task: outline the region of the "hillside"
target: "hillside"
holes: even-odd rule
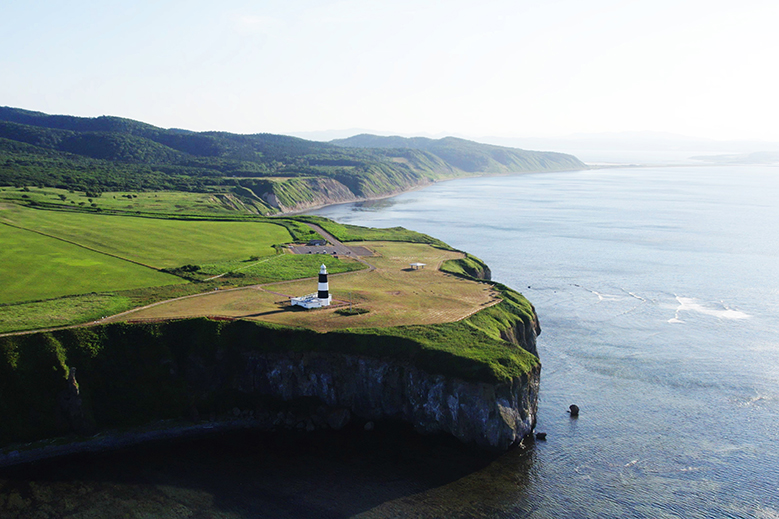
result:
[[[554,152],[529,151],[485,144],[453,137],[446,137],[438,140],[421,137],[407,138],[395,136],[386,137],[364,134],[344,139],[332,140],[331,144],[347,148],[406,149],[420,150],[436,155],[454,168],[470,173],[497,173],[583,169],[585,165],[573,156]]]
[[[107,116],[91,118],[47,114],[0,106],[0,186],[37,186],[95,193],[111,192],[178,191],[228,194],[236,199],[241,211],[256,214],[269,214],[292,211],[330,204],[391,195],[438,180],[478,174],[579,169],[586,167],[573,156],[555,153],[534,152],[488,145],[452,138],[438,140],[355,137],[334,143],[315,142],[288,136],[265,134],[242,135],[223,132],[194,132],[177,129],[164,129],[133,120]]]

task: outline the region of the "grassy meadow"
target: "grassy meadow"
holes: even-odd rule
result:
[[[216,316],[238,317],[323,331],[351,328],[376,328],[456,322],[501,301],[494,288],[439,271],[444,262],[467,261],[467,256],[427,236],[402,229],[392,230],[364,229],[316,219],[330,230],[354,238],[360,235],[395,238],[391,240],[355,242],[376,252],[368,261],[375,269],[370,270],[354,259],[320,255],[281,254],[272,246],[292,241],[289,225],[304,225],[290,220],[286,227],[265,221],[220,221],[164,219],[36,209],[0,201],[0,260],[4,282],[0,287],[0,333],[5,332],[82,323],[153,304],[116,318],[120,320],[134,320]],[[332,308],[308,312],[284,307],[290,297],[316,292],[316,276],[322,263],[326,264],[331,275],[331,292],[335,300]],[[362,312],[344,316],[335,311],[351,304]],[[419,271],[409,267],[417,261],[428,265]],[[303,231],[292,226],[296,235]]]
[[[0,286],[0,304],[34,301],[70,295],[182,283],[186,281],[174,276],[32,232],[19,229],[0,223],[0,260],[2,279]]]
[[[82,323],[162,300],[246,285],[304,278],[316,275],[323,261],[333,274],[367,268],[363,264],[351,259],[339,259],[324,255],[302,255],[280,254],[274,246],[292,241],[291,231],[299,238],[308,238],[311,231],[305,224],[288,219],[279,219],[279,224],[262,221],[220,221],[147,218],[37,209],[0,201],[0,329],[0,333]],[[197,265],[198,271],[181,270],[183,265]]]
[[[200,265],[199,276],[212,276],[223,275],[228,279],[235,279],[250,278],[253,283],[263,283],[292,280],[316,276],[322,264],[326,265],[329,273],[333,274],[364,269],[368,267],[355,260],[335,258],[329,255],[306,255],[278,254],[278,255],[255,259],[235,260],[221,263]]]
[[[108,211],[151,213],[174,215],[178,214],[216,216],[221,215],[225,216],[266,214],[271,213],[259,199],[250,204],[231,192],[200,193],[173,191],[146,191],[103,192],[99,197],[89,196],[83,192],[75,192],[64,189],[45,187],[41,188],[30,187],[25,190],[14,187],[0,187],[0,200],[32,202],[39,204],[53,204],[67,209],[90,208],[97,208]]]
[[[401,227],[385,228],[378,228],[364,227],[347,224],[343,224],[318,216],[302,216],[301,220],[318,225],[327,232],[331,234],[337,239],[343,242],[366,241],[386,241],[420,243],[424,243],[447,249],[451,248],[447,244],[437,239],[427,235]]]
[[[36,329],[42,326],[55,327],[65,326],[93,321],[128,310],[134,306],[130,297],[109,293],[104,294],[90,294],[65,297],[36,302],[24,303],[13,305],[0,306],[0,333]]]
[[[261,222],[195,221],[146,218],[73,212],[38,210],[7,204],[0,207],[0,220],[22,228],[32,230],[108,254],[156,268],[170,268],[188,264],[212,263],[258,256],[269,256],[275,254],[273,245],[291,241],[292,237],[284,226]]]

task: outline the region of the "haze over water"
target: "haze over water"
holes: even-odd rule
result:
[[[491,266],[494,279],[522,291],[535,305],[543,326],[538,350],[543,364],[538,430],[549,432],[547,443],[537,443],[529,463],[516,465],[522,483],[495,503],[485,503],[484,515],[533,517],[779,517],[779,225],[779,169],[766,167],[700,167],[614,169],[449,181],[384,201],[329,207],[316,212],[341,222],[378,227],[399,225],[427,233],[482,258]],[[564,411],[574,402],[583,409],[579,420],[571,420]],[[494,464],[511,472],[511,453]]]

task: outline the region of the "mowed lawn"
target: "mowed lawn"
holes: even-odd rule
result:
[[[298,296],[317,291],[317,279],[313,279],[271,284],[262,287],[212,293],[162,304],[126,315],[123,320],[172,318],[202,316],[224,316],[254,319],[324,331],[354,327],[377,327],[450,322],[459,320],[484,307],[499,301],[497,294],[489,285],[467,280],[440,272],[437,268],[444,260],[464,257],[462,253],[437,249],[428,245],[392,242],[364,242],[351,245],[364,245],[376,252],[377,256],[365,258],[377,269],[330,276],[329,282],[335,305],[347,306],[350,299],[359,307],[370,311],[362,315],[344,316],[337,314],[333,308],[305,311],[282,306],[289,296]],[[423,270],[412,270],[409,265],[415,262],[427,263]],[[312,269],[311,276],[316,276],[318,269]]]
[[[20,227],[37,231],[100,251],[157,268],[177,267],[188,264],[214,263],[257,256],[267,256],[275,254],[272,245],[292,241],[289,232],[282,226],[268,223],[244,222],[183,221],[135,217],[38,210],[8,205],[0,208],[0,218]]]
[[[0,304],[38,300],[69,295],[184,283],[182,279],[125,261],[35,233],[0,224]]]

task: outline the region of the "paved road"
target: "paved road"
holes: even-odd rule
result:
[[[354,258],[367,266],[373,271],[377,268],[366,261],[361,257],[374,255],[366,247],[351,247],[345,245],[318,225],[307,223],[307,225],[329,242],[329,246],[315,246],[293,247],[293,252],[299,254],[314,253],[312,254],[321,253],[332,254],[334,251],[336,255]]]

